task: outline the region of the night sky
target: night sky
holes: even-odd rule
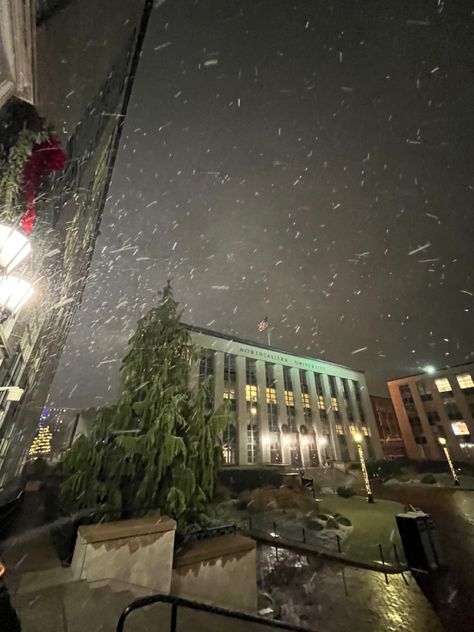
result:
[[[73,407],[95,406],[114,400],[118,383],[118,369],[137,319],[156,302],[156,293],[170,277],[187,322],[262,342],[256,323],[267,314],[273,327],[272,345],[366,370],[371,392],[385,394],[384,380],[415,372],[428,363],[439,367],[468,361],[474,358],[473,208],[474,196],[474,6],[470,0],[366,0],[362,1],[274,0],[167,0],[153,11],[123,134],[83,304],[79,310],[55,380],[51,403]]]

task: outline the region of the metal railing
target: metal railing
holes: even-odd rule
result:
[[[121,614],[117,625],[116,632],[124,632],[124,627],[128,616],[133,612],[138,609],[158,603],[166,603],[171,605],[171,615],[169,632],[176,632],[177,628],[177,620],[178,608],[186,608],[194,610],[207,612],[211,614],[239,620],[249,623],[253,623],[275,629],[297,632],[311,632],[310,628],[304,628],[290,624],[242,612],[189,600],[169,595],[156,594],[138,599],[129,604]]]

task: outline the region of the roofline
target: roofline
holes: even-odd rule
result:
[[[358,369],[327,360],[306,355],[300,355],[277,347],[266,345],[261,343],[231,335],[226,334],[198,326],[182,323],[188,330],[223,339],[267,350],[292,356],[298,358],[303,358],[328,364],[352,371],[365,374],[365,370]]]
[[[420,376],[426,376],[430,378],[434,378],[438,374],[447,371],[452,371],[461,367],[466,367],[474,365],[474,360],[473,362],[463,363],[453,365],[449,365],[438,369],[433,373],[431,374],[427,372],[423,372],[415,373],[391,379],[386,382],[388,384],[399,381]]]

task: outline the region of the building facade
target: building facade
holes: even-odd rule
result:
[[[37,200],[38,219],[32,239],[32,254],[27,271],[35,285],[35,294],[21,312],[0,325],[0,387],[14,385],[25,389],[22,401],[10,402],[6,391],[0,392],[0,488],[20,473],[32,442],[44,423],[43,410],[52,380],[76,309],[81,300],[97,235],[136,65],[152,0],[104,0],[98,4],[95,0],[0,0],[0,158],[5,157],[22,129],[40,125],[54,133],[68,158],[64,170],[45,180]]]
[[[439,443],[439,438],[445,438],[453,457],[461,460],[474,457],[474,364],[472,363],[431,372],[419,374],[389,381],[388,387],[405,445],[408,458],[417,459],[443,459],[444,455]]]
[[[403,458],[406,454],[404,444],[392,401],[389,397],[377,396],[370,395],[370,397],[379,434],[382,449],[384,457],[388,459]]]
[[[234,420],[223,434],[223,458],[227,465],[271,464],[304,467],[323,465],[330,461],[357,461],[357,449],[352,435],[359,430],[364,436],[364,449],[368,458],[381,458],[382,454],[377,427],[366,384],[364,373],[337,364],[284,352],[270,347],[200,328],[189,326],[194,344],[200,349],[200,359],[194,370],[194,380],[202,381],[209,376],[213,376],[213,404],[216,408],[224,401],[228,401]]]

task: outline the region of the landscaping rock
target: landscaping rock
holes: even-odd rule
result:
[[[434,475],[432,474],[425,474],[420,480],[421,483],[426,484],[434,484],[436,483],[436,479]]]

